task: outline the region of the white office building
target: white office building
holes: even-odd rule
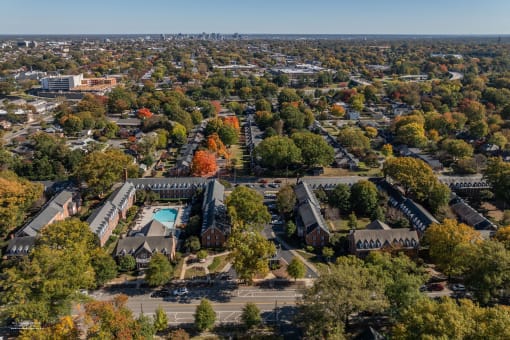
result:
[[[43,90],[54,91],[68,91],[82,84],[83,74],[75,75],[56,76],[46,77],[41,79],[41,85]]]

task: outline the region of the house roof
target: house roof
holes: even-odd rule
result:
[[[202,209],[203,217],[203,221],[201,233],[203,233],[210,228],[213,227],[217,228],[226,234],[230,233],[230,223],[227,218],[226,208],[224,204],[224,186],[218,181],[214,180],[209,182],[205,189],[204,198]]]
[[[365,229],[370,230],[390,230],[391,228],[390,226],[383,222],[379,220],[375,220],[373,221],[367,225]]]
[[[67,190],[64,190],[52,198],[38,214],[38,215],[20,230],[17,234],[19,236],[23,235],[28,236],[36,236],[41,229],[52,221],[53,221],[56,216],[64,210],[64,206],[68,201],[72,199],[73,193]]]
[[[90,230],[95,234],[99,236],[103,234],[106,229],[108,225],[110,220],[118,213],[118,210],[108,199],[101,207],[95,210],[87,220]]]
[[[128,179],[128,181],[134,185],[136,189],[144,189],[146,188],[156,190],[160,189],[160,190],[176,188],[201,187],[205,186],[208,180],[204,178],[198,177],[169,177],[167,178],[136,178]]]
[[[390,246],[398,246],[404,248],[417,248],[419,245],[419,238],[416,230],[406,229],[390,229],[388,230],[354,230],[349,236],[353,242],[354,246],[357,250],[375,250]]]
[[[171,253],[173,248],[175,247],[175,237],[153,236],[147,236],[138,235],[136,236],[123,238],[118,240],[118,243],[116,247],[115,254],[117,256],[121,256],[126,254],[130,254],[135,256],[143,249],[144,249],[151,253],[160,252]]]
[[[455,194],[455,198],[450,202],[450,206],[454,212],[458,215],[461,220],[471,226],[478,230],[485,230],[489,229],[492,230],[496,230],[497,226],[477,211],[467,203],[459,197],[458,198]]]
[[[138,232],[135,234],[142,234],[148,237],[159,236],[169,236],[171,232],[168,228],[167,228],[160,222],[154,219],[152,221],[145,226]]]
[[[134,195],[136,190],[134,184],[129,182],[124,182],[121,187],[114,191],[110,196],[108,200],[115,206],[120,209],[125,203],[130,196]]]
[[[27,255],[33,247],[35,243],[36,237],[34,236],[21,236],[19,237],[15,237],[9,241],[6,251],[6,255],[9,256],[23,255]]]
[[[314,229],[318,227],[325,231],[325,232],[329,234],[329,229],[321,213],[320,208],[320,204],[312,190],[310,186],[306,182],[302,182],[295,186],[295,190],[296,196],[298,203],[298,207],[297,209],[301,222],[305,228],[307,234],[314,230]]]

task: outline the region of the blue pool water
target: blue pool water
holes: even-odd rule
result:
[[[173,228],[177,215],[178,212],[177,209],[168,208],[164,208],[159,210],[153,214],[153,219],[157,220],[168,228]]]

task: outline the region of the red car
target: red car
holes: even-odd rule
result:
[[[433,283],[428,286],[428,290],[431,291],[440,291],[444,290],[444,285],[440,283]]]

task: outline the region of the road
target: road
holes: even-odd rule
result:
[[[155,310],[160,307],[168,314],[170,324],[192,323],[194,319],[193,315],[199,303],[201,298],[208,298],[217,314],[217,321],[221,323],[239,322],[242,309],[247,302],[255,303],[261,311],[263,318],[267,321],[276,320],[275,305],[277,308],[278,320],[285,321],[290,321],[295,312],[296,300],[302,295],[296,288],[288,287],[282,287],[281,289],[254,287],[217,286],[210,288],[189,288],[190,293],[184,297],[150,298],[150,292],[141,292],[133,288],[110,291],[99,291],[91,295],[97,300],[107,300],[117,293],[124,293],[128,295],[127,307],[132,310],[134,314],[139,315],[141,311],[146,315],[153,315]]]

